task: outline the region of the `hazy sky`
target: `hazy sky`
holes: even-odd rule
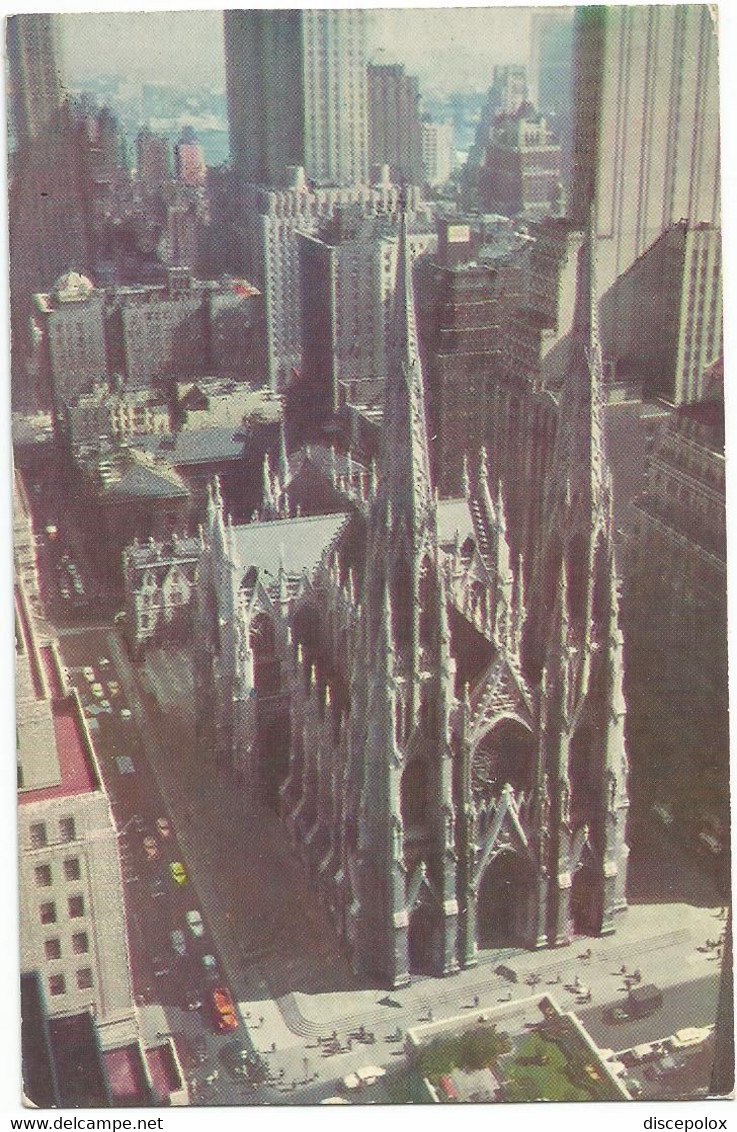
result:
[[[147,79],[224,82],[221,12],[210,11],[76,13],[62,15],[60,21],[66,71],[72,85],[76,78],[104,72],[125,74],[136,79]],[[531,8],[492,8],[373,9],[370,22],[370,55],[378,60],[403,62],[428,87],[440,86],[453,89],[489,86],[491,65],[496,62],[525,62]]]

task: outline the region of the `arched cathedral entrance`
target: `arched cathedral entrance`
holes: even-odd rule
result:
[[[592,862],[580,865],[574,874],[571,887],[570,902],[571,921],[574,933],[578,935],[600,935],[603,918],[603,896],[602,879]]]
[[[534,914],[535,873],[530,861],[513,851],[504,851],[491,860],[484,873],[478,890],[476,912],[476,933],[479,948],[495,948],[519,946],[528,946],[533,933],[531,926]]]

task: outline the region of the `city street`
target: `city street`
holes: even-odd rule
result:
[[[631,861],[631,889],[635,900],[610,939],[580,941],[561,951],[531,953],[511,950],[479,953],[479,965],[444,981],[420,978],[391,995],[366,984],[354,976],[275,813],[243,798],[240,785],[196,743],[192,671],[186,651],[154,649],[140,665],[131,662],[120,632],[112,624],[115,603],[103,600],[83,554],[76,550],[66,514],[54,536],[44,536],[40,565],[43,596],[58,627],[62,655],[83,702],[119,830],[134,987],[146,1038],[172,1033],[196,1103],[313,1103],[337,1091],[342,1077],[364,1064],[402,1065],[405,1045],[396,1036],[431,1015],[437,1020],[479,1007],[482,1011],[548,991],[564,1009],[574,1009],[600,1046],[619,1050],[665,1037],[684,1026],[709,1025],[715,1018],[719,962],[703,945],[722,928],[714,913],[721,900],[706,871],[656,824],[638,820]],[[619,973],[623,965],[664,989],[664,1005],[649,1018],[612,1025],[603,1017],[606,1006],[627,996]],[[215,1033],[210,995],[215,985],[228,987],[241,1010],[237,1032]],[[260,1054],[264,1064],[246,1081],[240,1051]],[[185,918],[192,910],[201,912],[205,933],[195,937]],[[512,985],[494,971],[501,962],[515,970],[519,981]],[[591,1003],[580,1002],[574,983],[576,977],[591,990]],[[182,863],[187,881],[179,885],[169,869],[172,862]],[[44,491],[42,521],[53,525],[53,507]],[[185,954],[175,952],[171,932],[182,932]],[[214,973],[202,967],[205,954],[215,959]],[[656,903],[658,891],[668,894],[669,904]],[[322,1040],[337,1034],[332,1047]]]
[[[564,1009],[574,1009],[601,1047],[620,1049],[663,1038],[685,1026],[711,1024],[715,1018],[719,961],[704,945],[722,929],[714,909],[678,904],[636,904],[619,919],[617,934],[607,939],[579,941],[565,950],[480,952],[478,966],[444,981],[417,978],[409,987],[389,994],[363,984],[351,974],[323,910],[319,907],[273,813],[244,801],[237,785],[195,743],[191,674],[182,653],[157,651],[142,665],[132,665],[117,630],[94,627],[61,630],[62,652],[96,724],[95,738],[121,832],[136,987],[147,1031],[172,1033],[202,1103],[303,1103],[334,1094],[343,1076],[364,1064],[401,1065],[404,1044],[395,1037],[431,1014],[435,1021],[473,1009],[476,996],[481,1010],[548,991]],[[236,1035],[214,1035],[208,1010],[186,1011],[186,996],[206,998],[208,985],[198,964],[206,953],[213,954],[240,1008],[243,1024]],[[627,998],[620,971],[623,965],[665,989],[663,1006],[648,1018],[611,1026],[603,1017],[605,1006]],[[235,1045],[262,1054],[272,1083],[252,1087],[232,1070]],[[109,713],[95,710],[81,669],[89,663],[99,679],[118,681],[122,692]],[[207,930],[203,940],[190,937],[184,915],[192,908],[201,910]],[[187,956],[175,957],[168,936],[178,928],[187,936]],[[183,861],[188,880],[178,888],[167,871],[170,860]],[[512,985],[494,971],[500,963],[513,967],[519,980]],[[581,1002],[574,984],[576,977],[592,991],[591,1004]],[[160,856],[147,858],[143,837],[155,836]],[[120,773],[116,759],[127,753],[135,773]],[[159,816],[172,824],[167,839],[155,832]],[[168,974],[156,976],[153,960],[166,956]],[[331,1053],[324,1040],[336,1033],[339,1052]],[[196,1050],[204,1041],[207,1059],[199,1066]],[[119,718],[122,703],[132,712],[130,721]],[[99,657],[110,661],[102,673]]]

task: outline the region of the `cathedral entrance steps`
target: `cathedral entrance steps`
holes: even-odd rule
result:
[[[415,977],[408,987],[388,993],[404,1009],[395,1011],[401,1026],[413,1023],[427,1013],[430,1006],[436,1014],[455,1013],[469,1005],[475,992],[498,997],[506,993],[512,985],[503,975],[497,975],[495,968],[504,964],[519,977],[514,994],[519,999],[543,992],[551,986],[563,985],[575,975],[590,971],[599,991],[602,984],[608,989],[613,974],[624,964],[629,968],[647,963],[648,958],[667,951],[675,954],[669,959],[656,959],[656,964],[665,964],[662,971],[662,983],[671,983],[683,968],[684,955],[691,952],[700,936],[698,928],[681,928],[650,935],[638,924],[638,930],[626,934],[631,937],[616,940],[581,936],[575,937],[569,946],[558,950],[489,949],[478,951],[478,965],[444,981],[425,977]],[[294,1035],[314,1042],[336,1029],[342,1034],[364,1027],[377,1033],[393,1023],[395,1014],[384,1005],[378,1006],[376,1001],[386,993],[377,989],[371,991],[319,996],[320,1001],[291,992],[279,998],[278,1003],[284,1023]],[[590,961],[583,963],[583,954],[591,950]],[[312,1009],[323,1017],[307,1016]]]

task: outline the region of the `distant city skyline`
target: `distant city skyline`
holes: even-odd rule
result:
[[[60,14],[59,25],[67,81],[73,86],[96,75],[119,74],[135,81],[159,81],[224,86],[222,11],[73,13]],[[404,63],[427,90],[484,90],[491,83],[491,69],[495,63],[526,62],[532,6],[504,7],[495,5],[483,8],[401,9],[375,9],[370,22],[369,51],[373,61]]]

